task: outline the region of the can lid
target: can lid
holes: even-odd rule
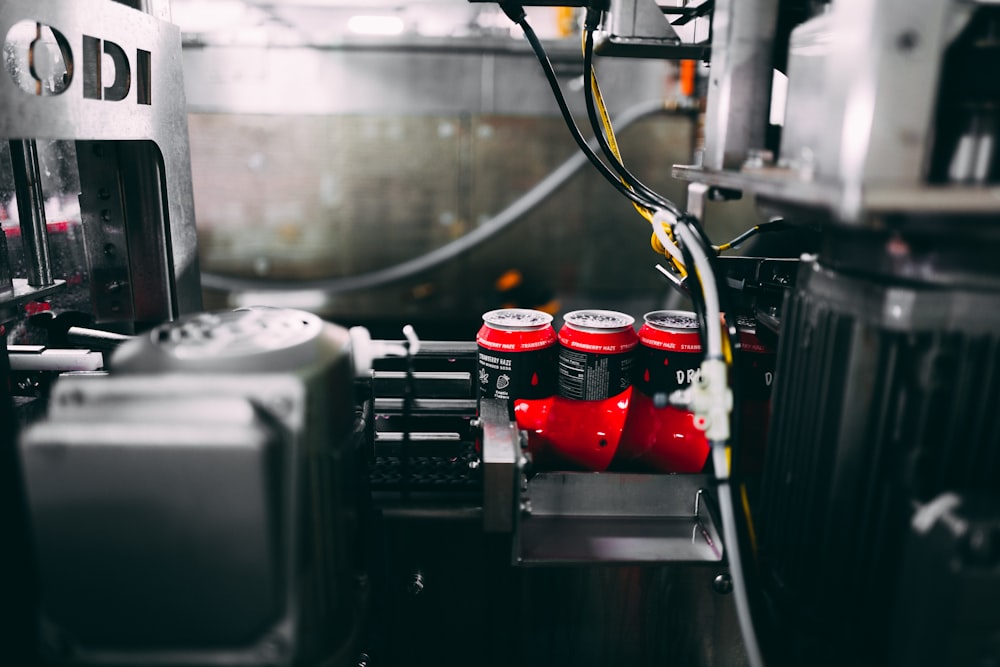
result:
[[[486,325],[495,329],[515,331],[524,331],[542,329],[549,325],[554,320],[552,316],[541,311],[530,309],[510,308],[490,311],[481,316]]]
[[[647,313],[643,316],[646,324],[659,330],[671,332],[683,333],[696,332],[698,329],[698,321],[695,315],[691,311],[673,310],[660,310]]]
[[[748,333],[756,333],[757,323],[756,318],[751,316],[741,316],[737,318],[737,330]]]
[[[597,309],[571,311],[564,315],[564,323],[575,329],[604,333],[617,331],[632,327],[635,321],[633,317],[621,312]]]

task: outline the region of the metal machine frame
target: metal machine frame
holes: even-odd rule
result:
[[[152,15],[123,5],[100,0],[67,3],[56,0],[12,0],[0,6],[0,34],[5,38],[18,22],[38,22],[54,29],[65,39],[68,84],[60,94],[32,94],[22,89],[8,73],[0,74],[0,136],[22,140],[76,140],[82,183],[81,203],[97,318],[102,321],[154,324],[201,308],[200,288],[179,28],[163,20],[169,18],[166,3],[145,3]],[[106,57],[115,61],[114,82],[100,81]]]

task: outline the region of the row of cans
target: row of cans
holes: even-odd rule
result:
[[[584,310],[568,313],[557,336],[550,315],[534,310],[510,309],[487,312],[477,339],[479,350],[479,397],[507,400],[518,425],[529,433],[529,448],[537,460],[550,458],[552,467],[570,466],[590,470],[604,470],[609,464],[621,469],[647,469],[666,472],[698,472],[708,459],[708,444],[690,412],[668,406],[659,398],[698,381],[702,357],[698,318],[690,311],[664,310],[647,313],[637,334],[632,316],[608,310]],[[742,390],[739,409],[741,465],[751,471],[760,467],[768,429],[770,388],[773,381],[775,354],[756,337],[755,320],[749,318],[737,320],[742,351],[734,372]]]
[[[645,394],[667,393],[690,385],[698,376],[701,360],[701,347],[697,320],[693,312],[665,310],[648,312],[638,333],[634,330],[634,318],[627,314],[606,310],[578,310],[565,314],[563,326],[557,335],[552,325],[552,316],[540,311],[525,309],[504,309],[487,312],[483,317],[484,323],[478,334],[480,396],[509,400],[542,398],[555,395],[574,400],[601,400],[617,395],[633,384]],[[761,371],[749,374],[747,390],[755,396],[769,392],[774,366],[754,364]],[[738,322],[743,349],[751,353],[768,353],[754,335],[754,321],[748,318]]]

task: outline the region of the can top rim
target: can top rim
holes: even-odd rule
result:
[[[635,321],[634,317],[621,312],[598,309],[585,309],[569,312],[563,316],[564,324],[576,329],[588,331],[611,332],[631,328]]]
[[[737,318],[737,330],[748,333],[756,333],[757,323],[756,318],[751,316],[741,316]]]
[[[545,328],[552,323],[553,318],[550,314],[532,309],[514,308],[491,310],[482,316],[484,323],[490,327],[496,329],[514,331],[527,331]]]
[[[644,320],[646,324],[655,329],[668,332],[689,333],[697,332],[698,328],[698,321],[695,315],[691,311],[675,310],[659,310],[649,312],[644,315]]]

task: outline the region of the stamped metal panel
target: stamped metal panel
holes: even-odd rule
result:
[[[65,38],[73,64],[71,77],[61,94],[39,96],[24,91],[7,72],[0,74],[0,136],[19,138],[125,141],[149,141],[156,145],[162,164],[162,182],[165,193],[165,229],[144,229],[144,234],[156,237],[165,272],[161,279],[170,287],[166,310],[172,316],[200,309],[201,302],[193,208],[186,109],[183,83],[179,29],[154,17],[119,4],[96,0],[81,0],[71,3],[52,0],[9,0],[0,5],[0,35],[5,39],[13,26],[23,21],[40,22],[58,31]],[[127,83],[105,81],[103,86],[95,86],[94,58],[85,56],[87,47],[92,54],[96,39],[101,47],[112,49],[115,44],[127,60],[131,75]]]

